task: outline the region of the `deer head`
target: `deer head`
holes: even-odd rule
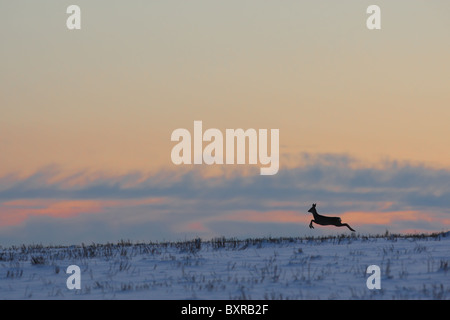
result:
[[[314,214],[317,213],[316,208],[316,203],[314,203],[313,202],[312,207],[307,211]]]

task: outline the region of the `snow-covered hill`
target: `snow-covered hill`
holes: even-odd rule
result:
[[[316,238],[273,238],[238,240],[232,239],[194,240],[190,241],[163,243],[136,243],[98,244],[62,247],[25,246],[0,249],[0,299],[214,299],[450,299],[450,232],[429,236],[403,236],[395,235],[373,236],[343,236]],[[79,265],[81,273],[81,289],[68,290],[66,283],[70,275],[65,273],[69,265]],[[381,273],[381,289],[368,289],[366,281],[372,274],[366,272],[369,265],[379,265]]]

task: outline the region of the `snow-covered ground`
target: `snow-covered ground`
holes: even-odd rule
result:
[[[199,240],[165,243],[136,243],[98,244],[63,247],[26,246],[0,249],[0,299],[7,299],[450,299],[450,232],[428,237],[414,236],[343,236],[316,238],[270,238],[241,240],[227,239]],[[68,290],[66,283],[70,274],[65,274],[68,265],[79,265],[81,272],[81,289]],[[366,273],[368,265],[379,265],[381,272],[381,289],[367,289],[366,281],[371,274]]]

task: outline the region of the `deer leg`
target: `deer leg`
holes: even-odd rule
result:
[[[355,232],[355,230],[350,227],[347,223],[343,224],[351,230],[351,231]]]
[[[344,226],[348,227],[351,231],[355,232],[355,230],[350,227],[347,223],[344,223],[338,226]]]
[[[314,228],[312,224],[312,223],[316,221],[312,220],[311,221],[309,225],[310,228]]]

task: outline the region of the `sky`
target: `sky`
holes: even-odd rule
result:
[[[203,237],[306,236],[349,232],[336,227],[307,228],[312,216],[306,212],[316,202],[319,213],[339,216],[360,233],[409,232],[438,232],[450,229],[450,128],[447,121],[450,117],[450,26],[448,1],[376,1],[381,10],[381,30],[369,30],[366,26],[368,1],[180,1],[84,1],[1,1],[0,7],[0,245],[31,243],[65,244],[116,241],[159,241]],[[204,129],[279,129],[279,171],[275,175],[261,176],[257,165],[176,165],[171,162],[172,132],[179,127],[193,132],[194,121],[202,121]],[[81,8],[81,30],[68,30],[66,8],[73,3]]]

